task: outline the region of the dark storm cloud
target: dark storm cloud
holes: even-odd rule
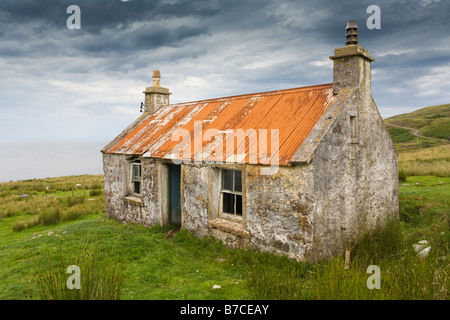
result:
[[[104,35],[91,38],[82,42],[76,49],[89,52],[111,52],[122,53],[125,51],[131,52],[132,51],[154,49],[165,46],[171,46],[175,47],[181,45],[184,40],[201,35],[208,34],[207,27],[193,27],[184,25],[179,27],[173,28],[158,25],[156,26],[143,26],[130,32],[118,33],[114,35]]]
[[[163,81],[173,92],[173,103],[223,96],[332,82],[332,62],[328,58],[335,48],[344,46],[344,31],[347,20],[357,20],[360,31],[360,44],[371,52],[376,61],[372,66],[372,81],[374,97],[380,109],[394,114],[403,112],[395,107],[411,108],[449,102],[450,43],[449,24],[450,0],[353,0],[343,1],[321,0],[194,0],[132,0],[124,2],[119,0],[19,0],[0,0],[0,87],[0,109],[20,113],[24,123],[33,124],[33,112],[45,113],[55,107],[69,124],[74,113],[91,115],[97,111],[105,129],[120,131],[135,115],[129,106],[140,105],[142,89],[151,83],[152,69],[160,68],[163,74]],[[381,30],[370,30],[366,27],[367,7],[375,4],[381,8]],[[68,30],[66,8],[71,5],[78,5],[81,9],[81,30]],[[111,120],[111,113],[124,121],[120,124]],[[0,136],[9,134],[0,122]]]
[[[31,21],[42,21],[51,25],[65,28],[67,15],[66,10],[70,5],[77,5],[81,8],[83,25],[89,32],[97,32],[104,28],[109,28],[138,21],[165,19],[169,17],[185,17],[189,16],[198,17],[209,17],[218,13],[218,9],[214,8],[211,1],[204,0],[190,1],[183,0],[170,3],[159,0],[134,0],[125,2],[118,0],[98,0],[94,1],[82,0],[57,0],[45,1],[25,0],[21,1],[13,0],[3,0],[0,4],[0,10],[4,15],[6,21],[12,23],[18,22],[23,23]]]

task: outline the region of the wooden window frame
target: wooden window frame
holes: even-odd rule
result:
[[[142,194],[142,165],[140,160],[133,160],[131,164],[131,190],[133,195],[141,196]],[[137,177],[135,174],[135,167],[139,167],[139,174]],[[140,184],[139,185],[139,192],[136,192],[136,183]]]
[[[225,168],[221,168],[220,171],[220,215],[223,217],[233,219],[231,220],[237,219],[242,220],[244,212],[243,203],[243,194],[242,190],[243,186],[243,182],[242,179],[243,175],[241,170],[231,169]],[[233,195],[234,199],[234,205],[233,212],[227,212],[223,211],[224,201],[224,193]],[[224,187],[225,180],[224,175],[226,171],[232,171],[233,173],[232,190]],[[239,172],[241,179],[241,191],[236,191],[236,172]],[[241,213],[236,213],[238,212],[237,207],[237,202],[236,200],[238,196],[241,198],[241,207],[240,209]]]

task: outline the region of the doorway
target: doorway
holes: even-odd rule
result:
[[[168,175],[169,185],[168,189],[169,201],[169,223],[175,225],[181,225],[181,186],[180,182],[181,174],[181,166],[177,165],[169,164],[168,167]]]

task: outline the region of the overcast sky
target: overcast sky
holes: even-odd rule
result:
[[[332,64],[329,58],[335,49],[344,45],[346,21],[356,20],[360,29],[360,45],[368,49],[376,60],[372,65],[373,95],[383,117],[409,112],[425,106],[450,103],[450,0],[370,0],[335,1],[329,0],[284,1],[254,0],[213,1],[153,0],[69,0],[0,0],[0,138],[44,139],[49,138],[113,138],[140,115],[139,109],[145,87],[152,85],[152,69],[161,69],[161,84],[172,91],[172,103],[327,83],[332,83]],[[365,12],[370,5],[378,5],[381,10],[381,29],[368,30],[366,22],[371,15]],[[81,29],[68,30],[66,22],[71,15],[65,12],[71,4],[81,8]]]

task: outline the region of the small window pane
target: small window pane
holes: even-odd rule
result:
[[[223,172],[222,178],[223,180],[223,189],[230,190],[232,191],[233,189],[233,171],[224,169],[222,172]]]
[[[241,171],[234,171],[235,179],[235,186],[234,191],[241,192],[242,192],[242,186],[241,175]]]
[[[234,196],[233,194],[225,193],[224,191],[223,196],[223,212],[233,214],[234,212]]]
[[[134,193],[139,194],[140,194],[140,182],[136,182],[132,183],[134,184]]]
[[[238,215],[242,215],[242,197],[243,196],[239,195],[234,196],[236,197],[236,214]]]
[[[139,181],[141,177],[141,165],[139,164],[133,164],[132,167],[132,181]]]

